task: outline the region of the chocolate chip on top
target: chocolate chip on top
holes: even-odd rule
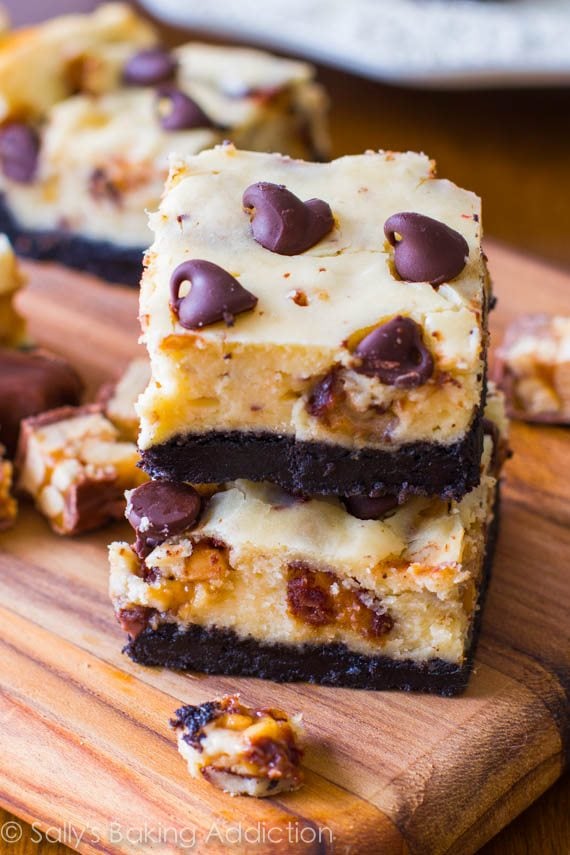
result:
[[[123,70],[123,78],[126,83],[138,86],[151,86],[167,82],[173,78],[177,67],[177,63],[170,53],[162,48],[156,47],[140,51],[133,55],[127,62]]]
[[[174,270],[170,282],[170,306],[178,318],[181,325],[187,329],[197,329],[222,320],[229,326],[233,325],[235,315],[254,309],[258,301],[256,297],[240,285],[238,281],[226,271],[214,263],[203,260],[190,260],[182,263]],[[181,286],[186,282],[191,284],[190,291],[185,296],[180,297]]]
[[[34,180],[37,170],[40,145],[39,137],[34,129],[22,122],[12,122],[0,128],[0,161],[3,173],[8,179],[20,183],[30,183]]]
[[[164,130],[171,131],[189,130],[199,128],[216,128],[215,124],[195,101],[183,92],[175,87],[163,87],[158,93],[158,108],[161,126]]]
[[[375,376],[384,384],[400,387],[410,388],[422,385],[431,377],[434,369],[434,362],[430,353],[423,343],[421,327],[411,318],[397,316],[374,330],[363,339],[353,353],[360,361],[355,370],[368,376]]]
[[[435,287],[453,279],[460,274],[465,266],[469,252],[469,247],[463,236],[440,221],[417,213],[404,212],[395,214],[385,222],[384,231],[387,239],[394,248],[394,262],[398,275],[404,280],[415,282],[428,282]]]
[[[147,482],[134,490],[129,494],[126,512],[127,518],[137,535],[135,549],[140,557],[145,557],[158,545],[168,538],[188,530],[196,523],[201,510],[201,498],[195,489],[188,484],[157,480]]]
[[[344,504],[348,512],[353,516],[362,520],[378,520],[385,516],[387,513],[397,507],[399,503],[397,497],[392,495],[373,497],[362,495],[348,496],[343,499]]]
[[[267,182],[259,182],[248,187],[243,194],[243,205],[251,217],[251,226],[254,239],[263,247],[278,254],[290,256],[301,254],[318,243],[332,230],[335,222],[329,205],[321,199],[313,199],[303,202],[283,185],[279,185]]]

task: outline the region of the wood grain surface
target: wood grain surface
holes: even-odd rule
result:
[[[507,471],[502,530],[474,676],[466,696],[452,700],[393,693],[375,693],[169,673],[134,665],[120,653],[124,637],[115,624],[107,594],[106,543],[128,535],[126,524],[72,540],[55,537],[32,508],[23,507],[17,527],[0,537],[0,729],[3,756],[0,768],[0,804],[36,826],[23,828],[32,852],[42,829],[81,852],[137,852],[152,847],[159,852],[181,851],[195,841],[195,851],[405,853],[471,853],[480,847],[559,778],[568,757],[570,717],[570,573],[570,485],[563,469],[570,456],[567,430],[514,425],[512,443],[516,454]],[[304,714],[309,735],[306,786],[298,793],[263,802],[225,796],[205,783],[189,780],[167,722],[179,702],[200,702],[236,687],[253,703],[273,703]],[[37,341],[69,357],[87,379],[91,391],[117,373],[137,350],[136,295],[54,267],[31,266],[31,285],[20,299]],[[489,254],[500,303],[493,317],[494,338],[512,312],[531,308],[539,286],[543,310],[569,309],[570,277],[491,244]],[[274,838],[259,843],[242,841],[262,828]]]

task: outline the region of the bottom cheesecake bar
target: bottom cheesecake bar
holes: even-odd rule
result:
[[[344,642],[306,643],[261,642],[252,635],[243,636],[231,629],[216,625],[184,624],[156,621],[157,615],[143,606],[126,609],[131,614],[118,613],[123,626],[135,632],[123,651],[141,665],[166,667],[175,670],[188,670],[214,674],[249,676],[281,682],[306,682],[340,687],[379,690],[394,689],[434,693],[444,696],[453,696],[462,692],[466,687],[472,667],[483,601],[490,575],[498,524],[499,502],[495,502],[492,522],[488,530],[477,599],[471,612],[468,630],[464,633],[461,654],[454,660],[435,654],[434,648],[428,654],[397,658],[381,653],[360,653]]]
[[[498,477],[506,446],[506,424],[501,398],[493,393],[489,399],[480,484],[459,502],[413,497],[400,506],[385,499],[366,500],[293,497],[272,485],[241,481],[208,490],[201,498],[190,486],[161,482],[149,483],[131,494],[127,513],[138,534],[135,544],[115,543],[110,546],[111,595],[119,622],[131,636],[125,650],[138,663],[223,674],[256,676],[279,681],[305,681],[356,688],[421,690],[446,695],[458,694],[466,685],[471,667],[481,605],[490,570],[498,520]]]

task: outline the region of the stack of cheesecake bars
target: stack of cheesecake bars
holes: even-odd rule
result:
[[[486,380],[487,317],[492,301],[481,241],[480,199],[434,175],[434,165],[424,155],[371,152],[323,164],[243,151],[227,143],[191,156],[172,158],[164,199],[149,219],[156,238],[146,257],[140,300],[140,319],[153,375],[138,403],[142,465],[152,479],[128,494],[127,516],[135,531],[135,542],[110,545],[111,593],[119,621],[130,637],[125,651],[138,663],[207,672],[373,689],[416,689],[452,696],[467,684],[496,533],[499,470],[506,455],[507,428],[502,399]]]

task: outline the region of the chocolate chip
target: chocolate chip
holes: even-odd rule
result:
[[[254,309],[258,301],[256,297],[240,285],[238,281],[222,268],[215,264],[204,260],[190,260],[182,263],[174,270],[170,281],[171,307],[177,316],[181,325],[187,329],[196,329],[222,320],[229,326],[233,325],[235,315]],[[191,288],[187,295],[180,297],[180,288],[184,282],[191,282]]]
[[[251,214],[251,226],[254,239],[263,247],[278,254],[291,256],[300,254],[312,247],[325,237],[333,229],[334,221],[330,206],[321,199],[313,199],[303,202],[284,186],[266,182],[259,182],[248,187],[243,194],[243,206]]]
[[[392,495],[373,497],[362,495],[355,495],[357,496],[344,497],[343,501],[348,512],[353,516],[362,520],[378,520],[385,516],[387,513],[397,507],[399,503],[397,497]]]
[[[127,62],[123,71],[123,78],[126,83],[139,86],[151,86],[166,82],[174,77],[177,66],[176,62],[169,52],[161,48],[156,47],[140,51],[131,57]]]
[[[465,266],[469,252],[468,244],[462,235],[438,220],[416,213],[404,212],[395,214],[385,222],[384,231],[387,239],[394,248],[394,263],[399,276],[404,280],[415,282],[430,282],[434,287],[451,280],[460,274]]]
[[[13,122],[0,128],[0,159],[3,173],[8,179],[20,183],[32,183],[36,175],[40,145],[39,138],[35,130],[28,125],[20,122]]]
[[[181,91],[173,87],[160,89],[158,94],[160,122],[163,129],[169,131],[178,131],[199,128],[216,128],[215,124],[194,100]],[[164,105],[164,113],[162,108]]]
[[[369,376],[375,376],[384,384],[400,387],[410,388],[422,385],[431,377],[434,369],[433,357],[423,343],[421,327],[410,318],[397,316],[388,322],[377,328],[363,339],[353,353],[361,360],[354,370]]]
[[[126,514],[128,520],[137,533],[136,552],[143,558],[148,552],[148,547],[153,548],[169,537],[180,534],[189,529],[196,523],[201,509],[201,497],[194,488],[186,484],[157,480],[147,482],[131,492],[128,500]]]

